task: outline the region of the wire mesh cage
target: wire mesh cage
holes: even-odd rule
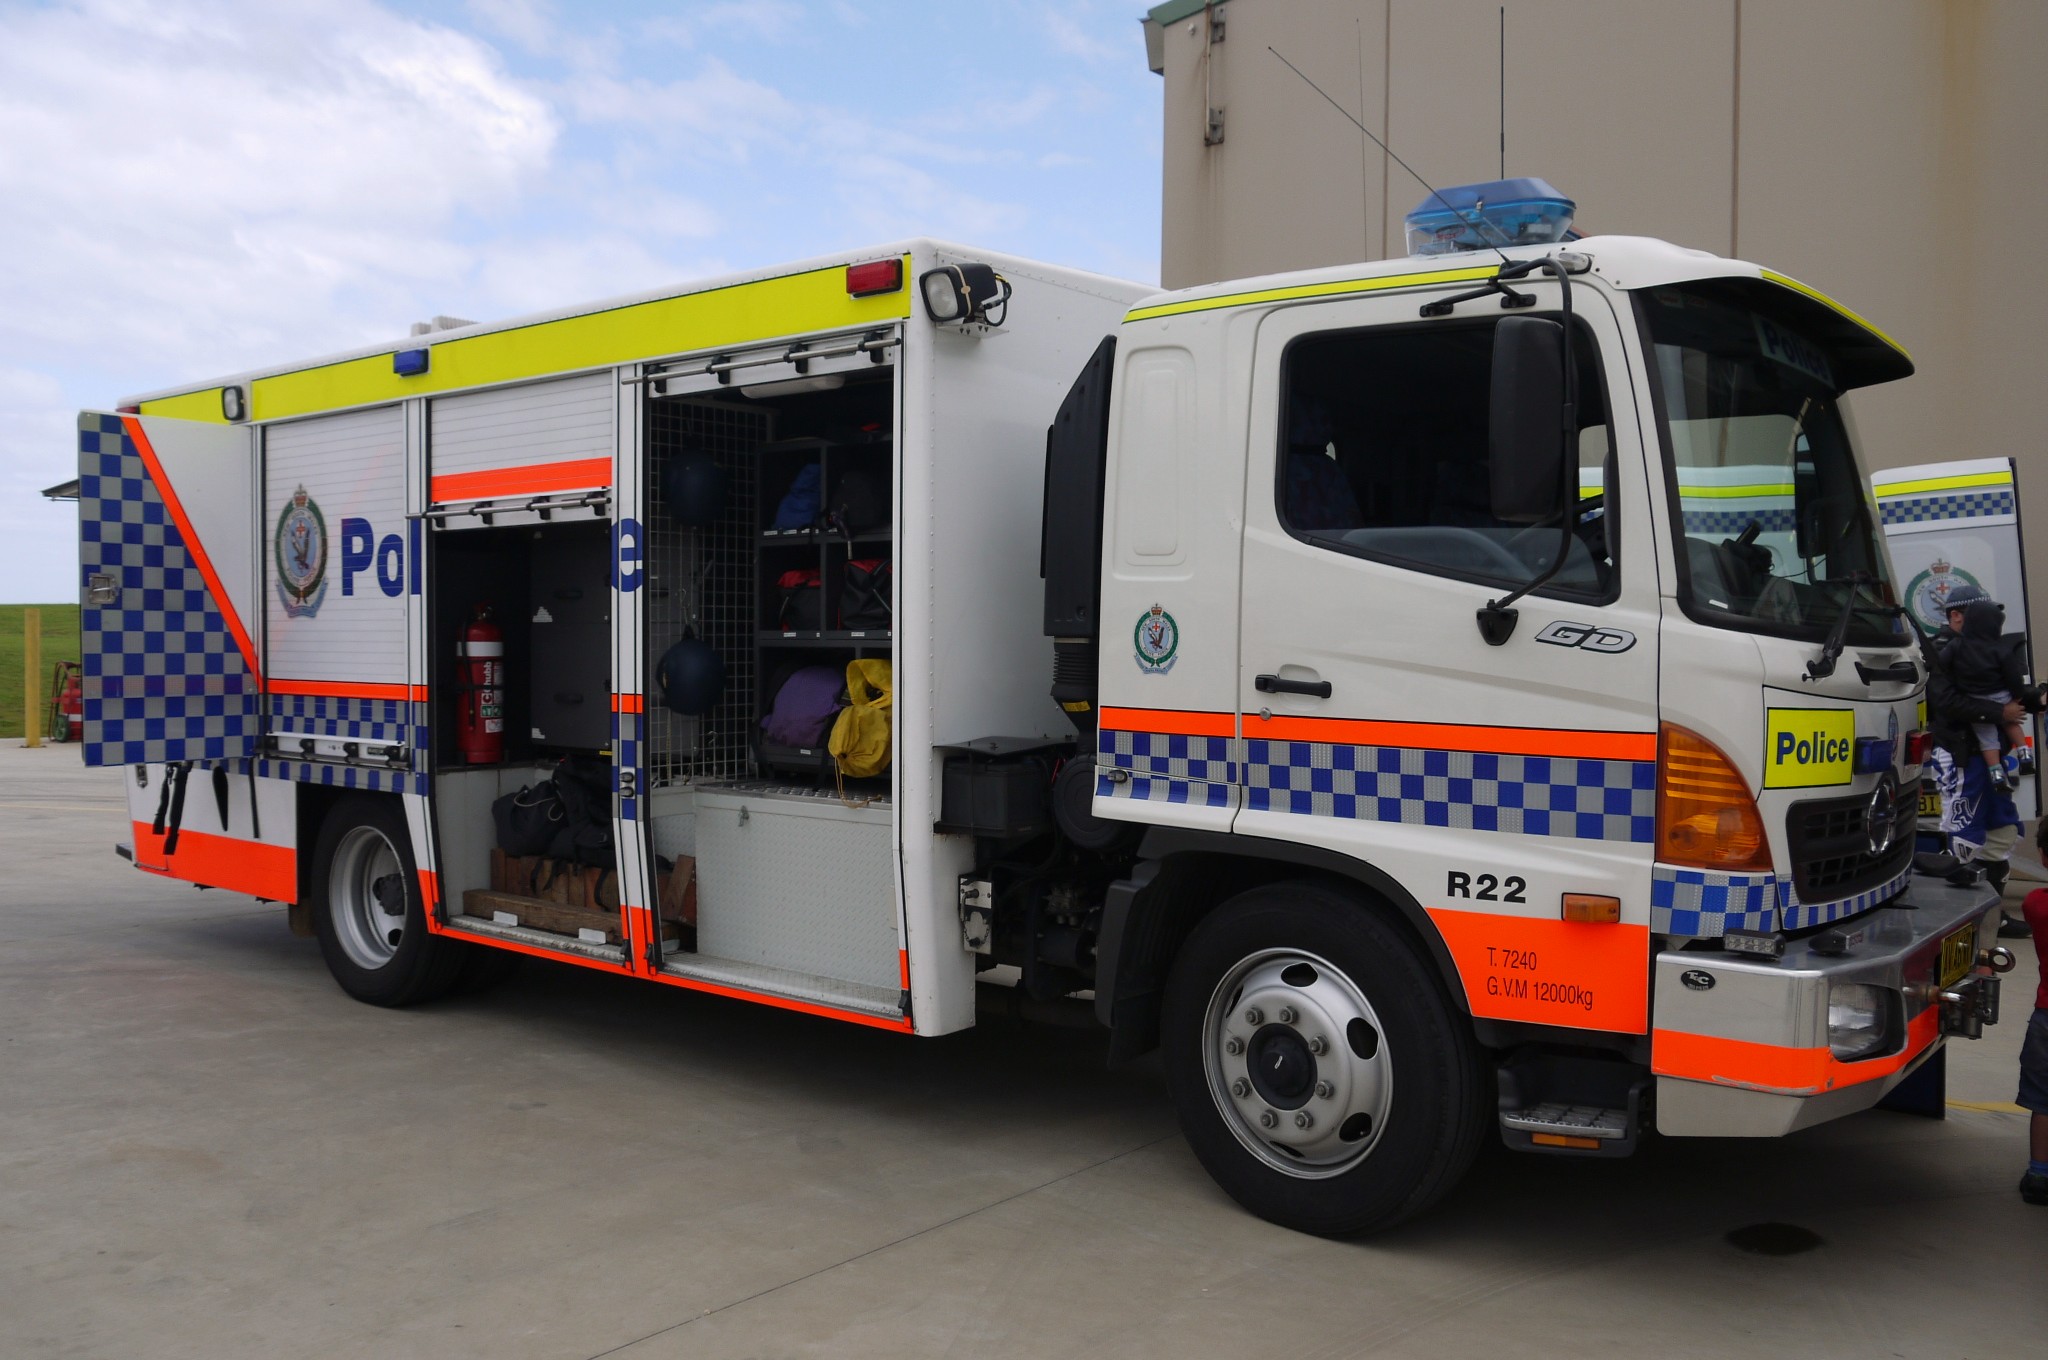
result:
[[[711,400],[649,397],[646,419],[650,516],[647,529],[648,573],[643,607],[650,664],[689,631],[720,654],[726,668],[723,694],[709,713],[693,717],[669,709],[649,676],[647,775],[654,787],[692,780],[737,780],[751,772],[750,738],[756,718],[754,546],[758,528],[753,451],[773,438],[774,414]],[[724,511],[716,523],[704,528],[679,527],[666,500],[665,471],[670,460],[693,449],[709,453],[726,476]]]

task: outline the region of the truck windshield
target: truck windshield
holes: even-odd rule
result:
[[[1895,599],[1872,498],[1858,465],[1827,350],[1766,313],[1718,295],[1712,283],[1647,290],[1638,300],[1657,393],[1678,532],[1681,603],[1691,617],[1712,625],[1822,642],[1847,606],[1858,609],[1848,640],[1866,646],[1898,645],[1902,634],[1896,620],[1879,610]]]

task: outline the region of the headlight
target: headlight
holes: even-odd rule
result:
[[[1865,984],[1837,984],[1830,989],[1828,1007],[1829,1047],[1836,1060],[1851,1061],[1887,1052],[1892,1044],[1890,1019],[1894,1011],[1894,993],[1888,989]]]

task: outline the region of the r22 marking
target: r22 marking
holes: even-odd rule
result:
[[[1636,643],[1636,636],[1627,630],[1606,628],[1564,620],[1557,620],[1547,625],[1536,634],[1536,641],[1603,654],[1617,654],[1631,649]]]
[[[1525,902],[1526,881],[1518,876],[1508,876],[1504,879],[1491,874],[1471,874],[1460,871],[1448,871],[1446,896],[1450,898],[1466,898],[1474,900],[1519,903]]]

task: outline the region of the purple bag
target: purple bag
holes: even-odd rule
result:
[[[845,679],[841,669],[830,666],[807,666],[794,671],[782,684],[772,701],[770,713],[762,720],[763,735],[769,744],[783,747],[822,748],[835,718],[844,706]]]

